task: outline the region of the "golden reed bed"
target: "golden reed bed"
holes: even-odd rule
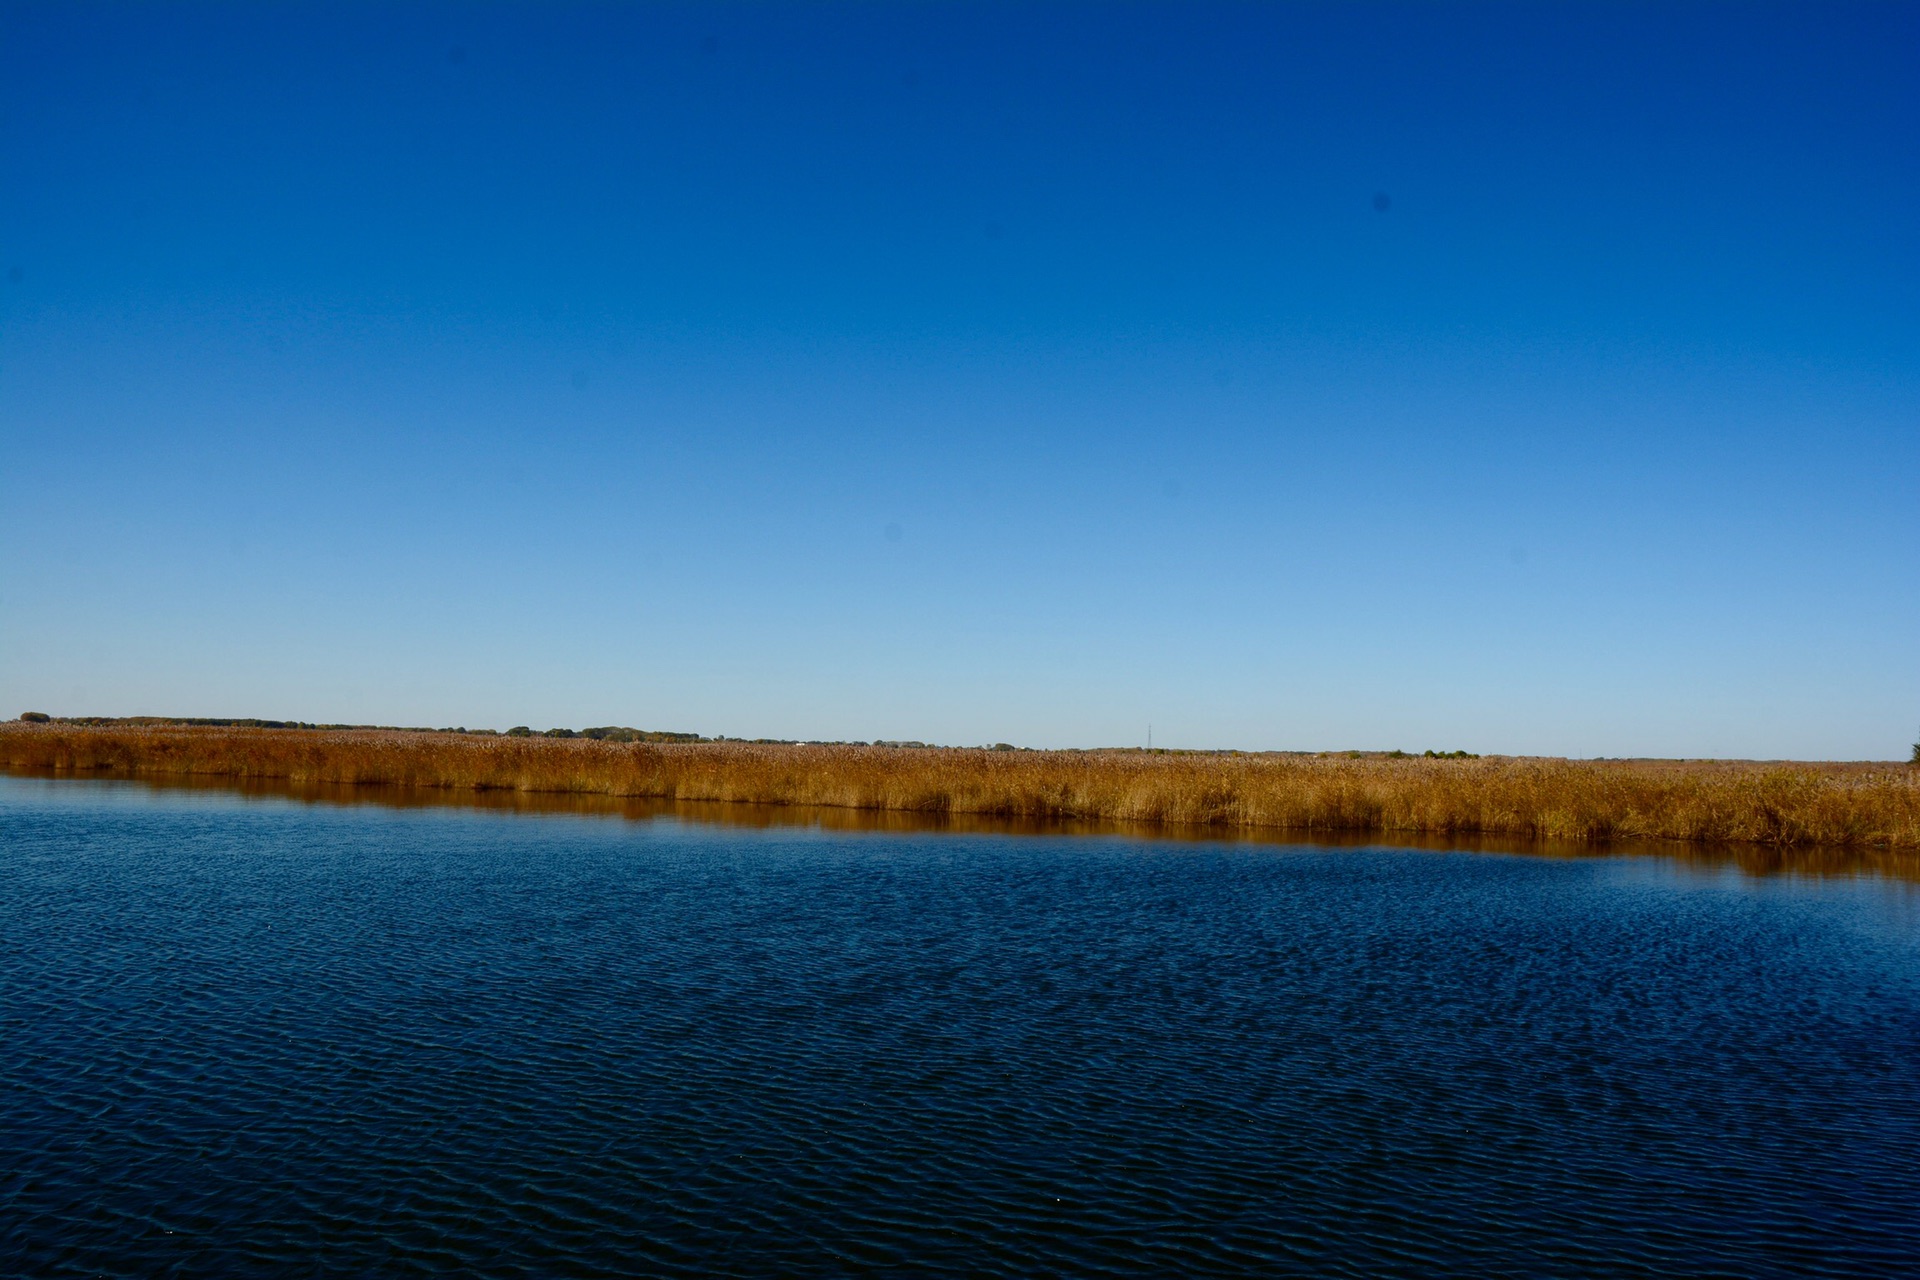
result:
[[[1667,761],[1575,761],[1534,758],[1440,759],[1221,753],[1061,752],[725,743],[657,744],[396,731],[46,725],[0,724],[0,767],[90,774],[564,794],[839,807],[865,810],[1277,830],[1495,836],[1532,840],[1653,839],[1920,850],[1920,769],[1901,765]]]

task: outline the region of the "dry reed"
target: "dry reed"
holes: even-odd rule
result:
[[[656,744],[411,732],[13,724],[0,725],[0,767],[75,773],[540,793],[842,807],[861,810],[1280,830],[1494,836],[1534,840],[1652,839],[1891,849],[1920,849],[1920,770],[1901,765],[1670,761],[1579,761],[1533,758],[1448,759],[1136,752],[1047,752],[726,743]]]

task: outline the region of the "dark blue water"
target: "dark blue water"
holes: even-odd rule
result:
[[[1584,860],[1055,838],[755,831],[655,822],[267,803],[103,784],[0,779],[0,1273],[30,1275],[1267,1275],[1920,1274],[1920,913],[1913,886],[1874,880],[1761,879],[1642,858]]]

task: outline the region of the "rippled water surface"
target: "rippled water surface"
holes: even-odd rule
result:
[[[633,1275],[1920,1274],[1920,910],[1913,885],[1868,878],[1760,878],[1641,857],[1584,860],[1053,837],[750,830],[675,822],[294,804],[105,784],[0,780],[0,1274]]]

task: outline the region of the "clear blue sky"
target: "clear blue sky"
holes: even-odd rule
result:
[[[1920,6],[1434,5],[317,6],[0,4],[0,713],[232,715],[477,726],[626,724],[728,735],[993,742],[1207,746],[1904,759],[1920,713]]]

